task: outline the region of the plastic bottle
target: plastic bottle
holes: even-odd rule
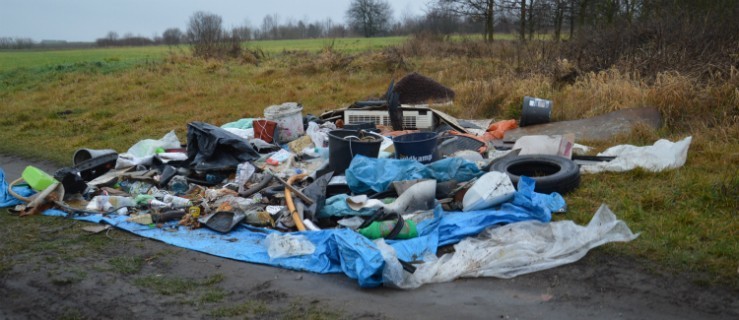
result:
[[[147,206],[154,209],[155,208],[169,208],[173,206],[169,203],[166,203],[155,199],[153,195],[144,194],[136,196],[135,201],[136,204],[143,207]]]
[[[358,230],[359,233],[372,240],[388,236],[394,228],[398,220],[389,220],[387,221],[375,221],[366,227]],[[412,221],[404,221],[404,225],[401,231],[396,237],[396,239],[408,239],[417,237],[418,235],[416,223]]]
[[[163,202],[166,203],[170,204],[175,208],[183,208],[192,206],[192,202],[189,199],[180,197],[174,196],[168,194],[163,197]]]

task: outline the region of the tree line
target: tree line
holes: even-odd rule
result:
[[[578,33],[585,34],[611,26],[630,27],[655,21],[679,20],[695,23],[709,19],[724,23],[730,19],[735,20],[739,0],[430,0],[423,15],[402,14],[400,19],[394,19],[392,8],[387,0],[352,0],[346,12],[345,23],[337,23],[330,19],[319,21],[296,20],[291,18],[283,19],[277,14],[266,15],[258,26],[245,24],[227,30],[220,27],[218,39],[267,40],[319,38],[335,38],[355,36],[373,37],[429,33],[445,35],[454,34],[483,34],[486,41],[494,41],[494,33],[515,33],[521,41],[533,40],[540,34],[546,34],[555,41],[574,38]],[[128,33],[122,36],[112,30],[94,42],[98,46],[132,46],[191,43],[195,40],[190,20],[186,30],[171,28],[151,38]],[[9,49],[31,48],[40,45],[27,38],[7,38],[0,38],[0,48]],[[200,11],[194,15],[211,15],[220,20],[220,16]]]

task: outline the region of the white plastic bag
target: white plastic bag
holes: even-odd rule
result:
[[[488,277],[511,278],[519,275],[547,269],[574,262],[580,259],[591,249],[609,242],[626,242],[634,239],[639,235],[633,233],[623,221],[618,220],[606,205],[601,205],[587,226],[579,226],[570,221],[559,221],[546,224],[536,221],[525,221],[487,229],[476,237],[467,238],[455,245],[455,252],[446,254],[439,258],[434,255],[424,256],[424,263],[416,265],[417,269],[413,274],[403,272],[393,248],[376,242],[386,263],[383,272],[383,280],[384,284],[406,289],[416,288],[427,283],[447,282],[462,277]]]
[[[159,140],[149,139],[145,139],[138,142],[132,146],[128,149],[127,153],[140,158],[151,156],[155,155],[158,148],[169,149],[176,148],[180,148],[180,142],[178,139],[174,130],[172,130],[160,139]]]
[[[313,143],[317,147],[323,147],[327,146],[328,136],[326,132],[321,131],[318,124],[314,122],[309,122],[308,127],[306,132],[309,136]]]
[[[270,259],[273,259],[312,254],[315,250],[315,245],[303,235],[282,234],[278,233],[271,233],[266,238],[265,244],[267,247],[267,251]]]
[[[169,149],[180,148],[180,142],[178,139],[174,130],[172,130],[160,139],[159,140],[149,139],[144,139],[131,146],[126,153],[120,154],[117,160],[115,168],[118,169],[139,165],[150,165],[154,156],[158,148]]]
[[[608,162],[603,162],[590,165],[585,165],[581,166],[581,173],[618,172],[622,172],[631,170],[639,167],[651,172],[658,172],[670,169],[678,168],[684,165],[687,159],[687,153],[693,136],[691,136],[674,143],[664,139],[657,140],[654,145],[641,147],[630,145],[620,145],[612,147],[597,155],[600,156],[615,156],[616,158]]]

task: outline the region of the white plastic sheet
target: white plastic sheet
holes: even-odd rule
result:
[[[510,278],[520,275],[547,269],[574,262],[580,259],[591,249],[609,242],[626,242],[634,239],[639,235],[633,233],[623,221],[619,220],[606,205],[601,205],[587,226],[579,226],[570,221],[563,221],[548,223],[533,221],[518,222],[495,228],[489,228],[476,237],[470,237],[455,245],[455,252],[446,254],[439,258],[434,255],[427,255],[424,259],[424,263],[417,265],[417,270],[412,274],[404,271],[398,261],[394,250],[381,239],[375,241],[382,253],[385,264],[383,271],[383,284],[404,289],[412,289],[428,283],[448,282],[461,277],[487,277]]]
[[[687,159],[687,153],[693,137],[690,136],[677,142],[673,142],[663,139],[658,140],[654,145],[641,147],[630,145],[620,145],[612,147],[597,155],[600,156],[613,156],[617,157],[609,162],[603,162],[591,165],[583,165],[580,173],[621,172],[632,170],[638,167],[654,172],[658,172],[670,169],[678,168],[684,165]]]

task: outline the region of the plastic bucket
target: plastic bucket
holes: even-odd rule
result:
[[[523,102],[520,124],[521,127],[530,125],[541,124],[550,122],[552,105],[552,101],[533,97],[525,96]]]
[[[295,140],[304,134],[304,128],[302,118],[302,107],[299,103],[290,102],[279,105],[268,106],[264,111],[264,115],[267,120],[271,120],[277,123],[278,127],[278,139],[280,143],[286,143]]]
[[[269,120],[259,119],[259,120],[253,120],[254,137],[258,139],[264,140],[265,142],[272,143],[274,140],[275,131],[278,123]]]
[[[396,158],[401,159],[410,159],[418,161],[424,164],[432,162],[435,158],[435,154],[437,143],[438,134],[434,132],[415,132],[394,137],[393,141],[395,149]]]
[[[361,131],[347,130],[333,130],[328,133],[329,139],[329,167],[333,170],[335,175],[342,174],[349,166],[353,157],[359,154],[369,157],[377,158],[383,138],[365,131],[364,137],[370,137],[373,139],[365,140],[359,140],[362,135]]]

